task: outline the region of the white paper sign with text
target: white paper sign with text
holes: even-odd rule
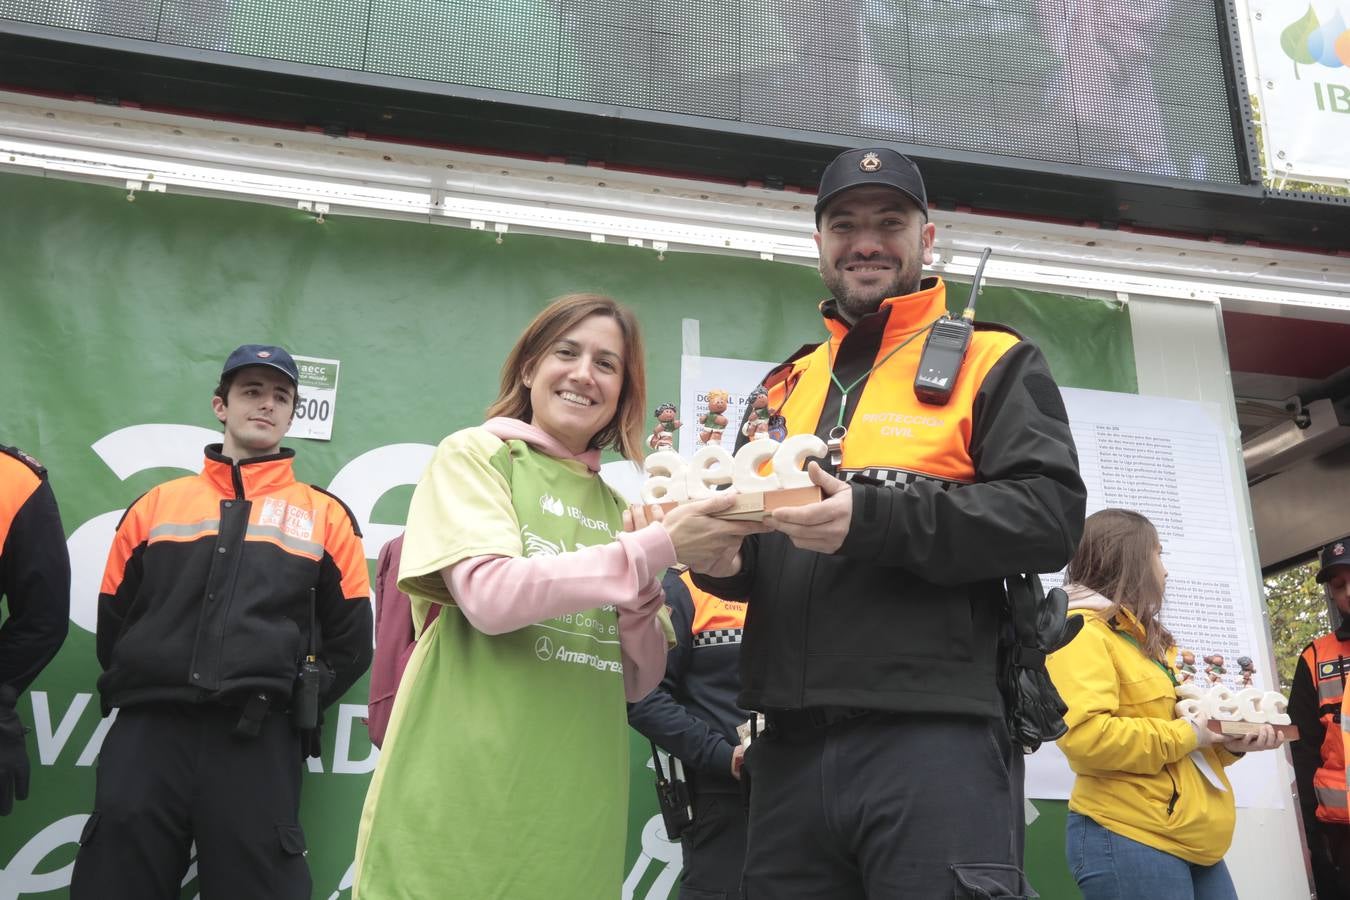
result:
[[[331,440],[335,412],[340,364],[338,360],[295,355],[295,359],[299,372],[299,397],[296,404],[295,415],[287,437],[323,440]]]

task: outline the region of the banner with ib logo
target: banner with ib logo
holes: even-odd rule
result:
[[[1252,0],[1247,7],[1252,40],[1249,50],[1254,61],[1268,170],[1273,180],[1296,179],[1343,186],[1350,184],[1350,158],[1343,149],[1350,145],[1350,0],[1313,0],[1307,3],[1284,0]]]

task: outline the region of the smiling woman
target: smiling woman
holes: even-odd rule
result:
[[[529,325],[503,364],[498,398],[486,412],[489,417],[512,417],[536,425],[576,453],[612,447],[627,459],[640,461],[645,397],[645,353],[639,326],[631,311],[606,296],[591,294],[570,294],[555,301]]]
[[[397,586],[410,595],[419,636],[398,689],[381,755],[365,803],[357,846],[354,900],[441,895],[453,884],[456,896],[587,900],[620,895],[623,877],[628,775],[625,704],[650,692],[663,676],[669,624],[660,627],[664,598],[660,578],[676,558],[676,542],[668,528],[680,515],[625,531],[625,502],[598,477],[601,449],[612,448],[634,461],[641,455],[645,379],[641,335],[631,311],[607,297],[579,293],[555,300],[526,329],[503,364],[499,394],[482,426],[453,433],[442,442],[412,497]],[[444,611],[427,624],[433,603]]]
[[[623,383],[623,334],[615,319],[593,315],[553,343],[553,347],[535,362],[524,382],[530,393],[533,423],[557,439],[576,454],[588,449],[592,437],[613,417]]]

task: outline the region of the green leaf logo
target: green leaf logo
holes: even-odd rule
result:
[[[1319,28],[1320,22],[1310,4],[1305,15],[1282,32],[1280,41],[1282,49],[1288,57],[1296,63],[1311,65],[1316,62],[1309,48],[1309,37]]]

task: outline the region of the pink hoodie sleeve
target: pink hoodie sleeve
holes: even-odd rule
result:
[[[676,560],[673,545],[663,526],[654,523],[636,532],[621,534],[614,543],[551,556],[539,557],[478,556],[463,560],[441,573],[447,586],[469,623],[486,634],[506,633],[556,616],[609,604],[616,605],[626,699],[633,702],[647,695],[659,684],[665,669],[666,643],[655,619],[665,600],[660,576]]]
[[[643,699],[660,684],[665,674],[668,649],[665,636],[655,618],[664,604],[665,596],[661,581],[657,579],[649,583],[642,593],[642,605],[635,609],[618,608],[618,622],[626,701],[631,703]]]
[[[561,615],[612,604],[618,607],[623,622],[625,610],[650,621],[655,614],[653,592],[660,597],[660,579],[666,568],[675,563],[674,547],[663,525],[656,522],[636,532],[620,534],[615,542],[551,556],[528,557],[480,556],[464,559],[441,573],[458,607],[473,626],[486,634],[502,634]]]

